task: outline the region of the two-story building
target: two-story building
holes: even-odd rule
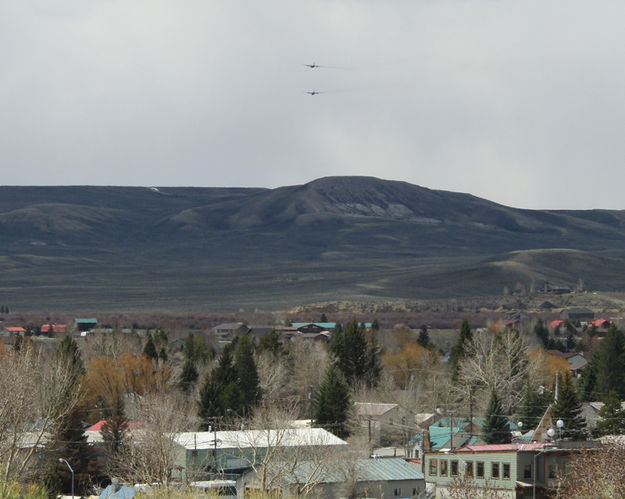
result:
[[[549,442],[524,443],[469,445],[452,452],[432,452],[424,454],[423,469],[426,481],[435,485],[436,498],[447,498],[459,491],[465,491],[470,498],[471,490],[490,490],[497,492],[497,497],[514,499],[539,498],[552,497],[554,490],[565,473],[572,454],[581,450],[590,450],[601,447],[599,442],[558,442],[557,444]]]

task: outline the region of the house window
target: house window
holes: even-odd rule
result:
[[[431,476],[437,476],[437,470],[438,460],[436,459],[430,459],[429,474]]]
[[[548,478],[551,479],[555,479],[557,475],[557,466],[554,464],[549,464],[548,469]]]
[[[476,477],[479,478],[484,478],[484,462],[478,461],[476,464]]]
[[[451,476],[458,476],[458,461],[456,460],[452,460],[450,464],[451,464]]]
[[[447,476],[448,474],[448,462],[446,459],[442,459],[440,462],[440,476]]]
[[[473,477],[473,461],[467,461],[465,465],[465,474],[466,476]]]
[[[500,467],[498,462],[493,462],[492,464],[491,471],[492,479],[499,479],[499,473]]]
[[[398,497],[402,495],[402,491],[401,488],[396,488],[395,490],[394,488],[394,493],[395,497]]]
[[[503,463],[503,469],[502,478],[505,479],[510,479],[510,464],[508,463]]]
[[[530,464],[526,464],[524,467],[524,479],[531,479],[532,477],[532,465]]]

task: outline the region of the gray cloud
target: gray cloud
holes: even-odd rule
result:
[[[402,180],[432,188],[468,192],[509,205],[534,208],[624,208],[620,186],[625,180],[624,105],[623,100],[625,33],[621,27],[625,6],[615,2],[521,2],[481,0],[405,1],[262,1],[67,0],[56,2],[3,2],[0,6],[0,63],[5,77],[0,80],[0,156],[5,184],[65,184],[273,186],[301,183],[326,175],[369,175]],[[313,61],[330,67],[311,70],[302,65]],[[303,93],[311,88],[326,92],[313,97]]]

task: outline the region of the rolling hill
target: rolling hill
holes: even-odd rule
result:
[[[520,210],[465,194],[433,190],[405,183],[365,177],[328,177],[303,185],[270,189],[250,188],[30,187],[0,186],[0,301],[22,310],[236,310],[243,308],[275,309],[319,301],[443,297],[500,294],[504,286],[553,284],[574,285],[580,277],[590,288],[606,290],[625,289],[623,270],[625,251],[625,212],[605,210],[573,211]]]

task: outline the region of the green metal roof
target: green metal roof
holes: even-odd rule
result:
[[[96,323],[98,322],[97,319],[93,318],[75,318],[75,322],[79,324],[84,323]]]
[[[387,481],[410,480],[421,480],[425,477],[418,467],[407,462],[403,458],[392,458],[375,458],[363,459],[358,462],[356,466],[356,476],[358,481]],[[302,461],[286,478],[289,483],[301,483],[309,479],[311,475],[319,465],[311,461]],[[322,483],[338,483],[343,482],[348,478],[341,471],[340,467],[334,466],[330,469],[321,468],[318,477],[314,480]]]
[[[304,326],[313,324],[322,328],[327,329],[334,329],[336,326],[336,322],[292,322],[292,327],[298,328]]]
[[[437,450],[443,447],[450,439],[450,435],[456,435],[460,433],[465,433],[463,428],[454,427],[453,430],[449,427],[442,427],[435,425],[429,427],[430,435],[430,443],[433,450]],[[409,446],[413,446],[417,443],[421,443],[423,439],[423,432],[422,432],[414,436],[409,443]]]

